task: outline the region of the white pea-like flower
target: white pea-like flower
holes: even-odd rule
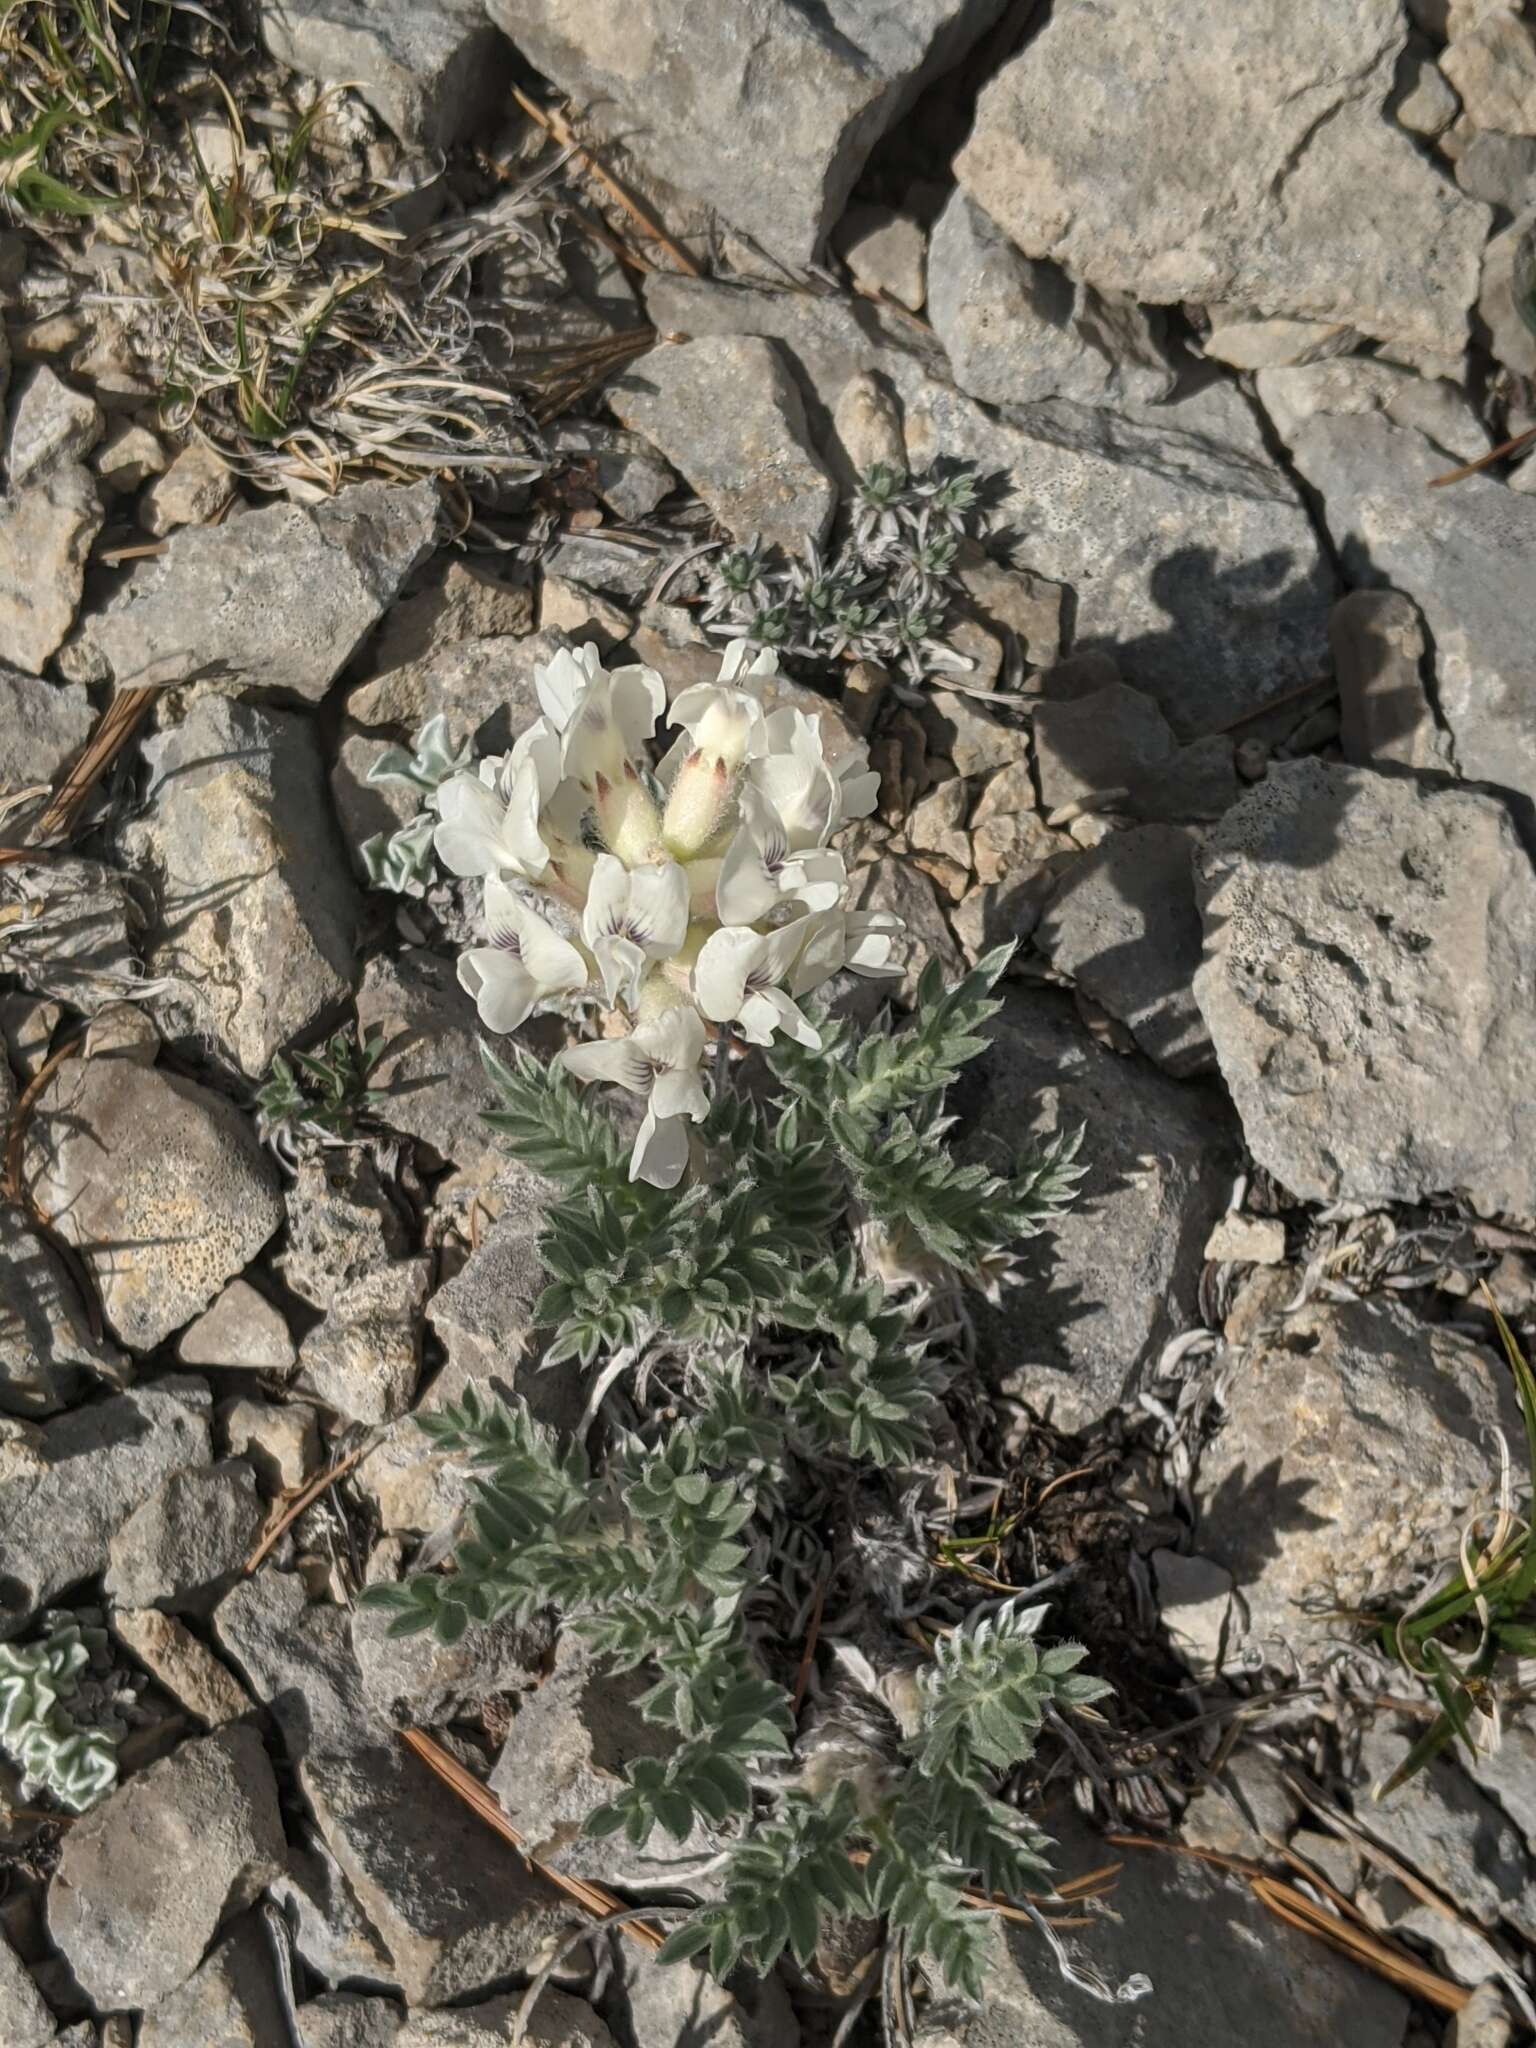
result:
[[[693,983],[696,999],[704,1016],[717,1023],[736,1022],[749,1043],[768,1045],[779,1031],[810,1047],[819,1047],[821,1037],[783,986],[799,956],[806,937],[803,919],[763,933],[751,927],[721,927],[704,943],[694,970]]]
[[[468,949],[459,959],[458,974],[463,987],[473,996],[482,1022],[492,1031],[504,1033],[517,1029],[542,1001],[582,989],[589,982],[590,966],[584,955],[498,877],[487,877],[484,888],[485,945]]]
[[[733,1029],[754,1045],[785,1035],[811,1048],[821,1041],[800,1003],[840,971],[889,974],[895,917],[848,911],[846,862],[831,843],[843,824],[872,810],[879,783],[860,744],[829,760],[821,716],[763,703],[764,680],[777,673],[776,657],[735,642],[725,650],[719,683],[690,686],[667,709],[664,679],[640,664],[607,672],[594,647],[563,651],[534,674],[541,714],[505,755],[448,777],[439,787],[434,845],[451,873],[484,878],[485,940],[462,955],[459,972],[488,1030],[513,1031],[543,1003],[572,998],[624,1013],[629,1033],[574,1046],[559,1061],[577,1080],[609,1082],[646,1097],[647,1108],[631,1161],[631,1177],[670,1189],[687,1169],[690,1127],[709,1113],[702,1066],[709,1039]],[[658,762],[652,752],[661,726],[676,728],[675,741]],[[539,913],[531,896],[562,906],[552,921]]]
[[[630,870],[609,854],[597,856],[582,921],[583,937],[598,965],[609,1005],[636,1008],[641,984],[652,963],[668,960],[680,950],[690,921],[687,873],[676,863],[645,864]]]
[[[809,910],[829,909],[840,901],[846,888],[846,871],[841,856],[816,844],[797,852],[784,819],[753,783],[743,785],[739,797],[740,823],[720,867],[716,888],[716,912],[722,923],[733,925],[751,924],[768,917],[789,902]]]
[[[710,1106],[700,1070],[705,1047],[705,1025],[698,1011],[681,1002],[657,1017],[641,1021],[626,1039],[598,1041],[571,1048],[557,1056],[557,1063],[580,1079],[610,1082],[647,1099],[647,1107],[631,1158],[630,1180],[642,1179],[665,1189],[676,1185],[686,1165],[689,1150],[687,1124],[703,1120]]]

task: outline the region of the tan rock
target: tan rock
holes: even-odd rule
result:
[[[235,1721],[253,1710],[253,1701],[233,1673],[208,1650],[179,1619],[153,1608],[115,1610],[110,1618],[113,1631],[150,1674],[186,1709],[212,1727]]]

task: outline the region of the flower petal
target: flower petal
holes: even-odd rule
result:
[[[638,1094],[648,1093],[652,1075],[650,1062],[630,1038],[612,1040],[597,1040],[568,1048],[556,1055],[552,1065],[568,1072],[580,1080],[607,1082]]]
[[[697,1003],[704,1017],[716,1022],[728,1022],[739,1016],[748,978],[761,956],[763,936],[747,928],[724,927],[712,934],[702,948],[694,968],[693,985]]]
[[[627,912],[630,890],[630,876],[622,862],[611,854],[603,853],[596,856],[582,921],[583,936],[588,946],[595,949],[599,940],[610,935],[623,924]]]
[[[638,1002],[639,988],[649,963],[645,949],[626,937],[608,934],[593,941],[593,952],[602,980],[606,999],[609,1005],[633,1009]]]
[[[656,1067],[670,1071],[696,1070],[702,1060],[706,1039],[704,1024],[697,1010],[687,1003],[677,1002],[669,1009],[639,1026],[635,1034],[636,1039]]]
[[[520,958],[492,946],[467,950],[458,961],[458,980],[474,999],[479,1017],[488,1030],[499,1034],[515,1031],[526,1021],[542,994],[539,986]]]
[[[769,1045],[777,1033],[782,1032],[811,1049],[819,1048],[821,1041],[820,1034],[783,990],[775,987],[754,989],[743,1003],[739,1020],[743,1034],[751,1044]]]
[[[671,1189],[677,1185],[687,1164],[689,1145],[687,1122],[682,1117],[659,1117],[649,1106],[641,1124],[631,1156],[629,1176],[631,1181],[642,1180],[661,1189]]]
[[[439,857],[451,873],[461,876],[485,876],[498,873],[508,860],[501,835],[507,809],[495,791],[471,774],[453,776],[440,786],[437,795],[439,821],[434,832],[434,845]]]
[[[612,710],[627,752],[634,759],[642,756],[666,707],[666,694],[663,679],[655,669],[643,664],[632,664],[614,671],[610,683]]]
[[[628,876],[628,908],[635,934],[652,957],[668,958],[682,946],[688,923],[689,890],[686,869],[675,861],[637,866]]]
[[[602,672],[597,648],[589,644],[580,648],[559,650],[549,663],[535,668],[534,682],[541,709],[556,730],[563,734],[570,725],[595,677]]]

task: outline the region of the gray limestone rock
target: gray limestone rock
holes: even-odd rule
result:
[[[159,1489],[129,1515],[110,1540],[106,1592],[115,1603],[130,1609],[154,1607],[168,1613],[205,1613],[241,1567],[259,1532],[264,1513],[248,1462],[232,1459],[210,1466],[194,1466],[171,1474]]]
[[[1487,452],[1489,436],[1464,387],[1447,379],[1424,377],[1379,357],[1348,357],[1301,365],[1259,369],[1254,381],[1256,394],[1279,436],[1294,453],[1302,428],[1318,414],[1330,419],[1379,414],[1395,425],[1418,430],[1451,456],[1467,462]]]
[[[270,1939],[255,1914],[239,1917],[192,1975],[142,2017],[136,2048],[264,2048],[281,2042],[288,2026],[279,1994]]]
[[[1441,69],[1461,99],[1468,120],[1476,130],[1520,136],[1536,136],[1536,33],[1516,3],[1482,8],[1463,33],[1455,33],[1440,60]]]
[[[301,1486],[320,1462],[320,1442],[314,1408],[299,1402],[274,1403],[242,1398],[223,1405],[219,1412],[223,1445],[230,1455],[247,1457],[264,1491],[272,1495]]]
[[[998,516],[1013,531],[1015,558],[1029,571],[1072,588],[1076,652],[1113,652],[1130,680],[1155,696],[1182,740],[1207,732],[1316,676],[1327,665],[1326,619],[1335,584],[1294,484],[1267,445],[1257,412],[1236,388],[1218,381],[1164,405],[1110,410],[1051,399],[998,416],[953,386],[939,358],[912,346],[869,308],[792,293],[755,291],[658,273],[647,285],[646,306],[659,329],[694,334],[754,334],[774,338],[827,423],[855,373],[879,372],[903,410],[908,459],[918,468],[940,458],[972,463],[999,486]]]
[[[403,1637],[389,1634],[390,1614],[385,1610],[360,1606],[352,1614],[351,1640],[365,1696],[376,1719],[401,1726],[432,1726],[456,1719],[469,1719],[493,1696],[524,1692],[536,1687],[552,1638],[552,1628],[542,1617],[523,1627],[507,1618],[472,1628],[452,1646],[438,1642],[429,1631]]]
[[[1169,1073],[1183,1076],[1211,1068],[1215,1056],[1191,987],[1201,959],[1201,927],[1191,870],[1196,836],[1184,828],[1149,824],[1114,833],[1067,868],[1034,933],[1034,943],[1062,973],[1132,1031],[1140,1048]]]
[[[1075,1205],[1046,1235],[1023,1248],[1021,1285],[1005,1290],[1000,1305],[975,1307],[983,1358],[1005,1391],[1052,1413],[1061,1425],[1075,1429],[1106,1413],[1133,1389],[1141,1366],[1192,1320],[1206,1237],[1227,1200],[1237,1157],[1235,1129],[1220,1097],[1196,1084],[1171,1080],[1140,1059],[1110,1054],[1085,1033],[1068,998],[1051,991],[1018,989],[987,1028],[993,1046],[966,1069],[950,1094],[966,1153],[1004,1171],[1019,1147],[1057,1131],[1086,1127],[1082,1157],[1088,1167]]]
[[[1231,738],[1213,734],[1180,747],[1163,712],[1151,697],[1120,682],[1078,697],[1040,702],[1030,715],[1041,794],[1047,817],[1074,809],[1115,812],[1154,823],[1194,821],[1218,818],[1240,794]]]
[[[1348,324],[1417,358],[1456,359],[1467,345],[1467,311],[1489,219],[1481,206],[1458,195],[1384,112],[1408,29],[1399,0],[1300,0],[1280,15],[1212,0],[1148,5],[1134,0],[1066,0],[982,93],[973,132],[955,163],[961,184],[1032,258],[1053,260],[1096,287],[1158,304],[1192,300]]]
[[[405,487],[372,482],[349,486],[313,507],[276,503],[215,527],[186,527],[172,536],[162,554],[134,565],[120,590],[88,621],[81,637],[120,687],[212,680],[230,689],[319,701],[433,543],[438,507],[436,490],[427,482]]]
[[[27,1970],[7,1941],[0,1937],[0,2033],[10,2048],[42,2048],[55,2040],[57,2029],[54,2017]]]
[[[1461,1188],[1480,1207],[1530,1213],[1536,1205],[1536,1110],[1528,1083],[1536,1048],[1536,879],[1503,805],[1487,796],[1309,759],[1277,766],[1209,833],[1195,866],[1207,947],[1194,989],[1254,1156],[1292,1192],[1309,1200],[1410,1200]]]
[[[35,1417],[55,1412],[81,1397],[96,1375],[116,1383],[124,1376],[124,1361],[113,1345],[91,1335],[83,1304],[62,1260],[42,1237],[32,1231],[19,1210],[0,1203],[0,1412]],[[4,1111],[4,1086],[0,1083],[0,1111]]]
[[[825,536],[836,506],[836,491],[812,446],[800,393],[773,344],[753,337],[708,337],[659,345],[606,390],[606,401],[619,419],[655,445],[739,541],[758,535],[791,551]]]
[[[103,414],[93,398],[67,384],[45,363],[34,369],[13,398],[6,447],[6,478],[12,491],[21,491],[32,479],[62,464],[82,461],[97,444],[103,429]]]
[[[348,692],[347,711],[361,726],[397,728],[412,734],[430,717],[445,716],[452,743],[473,739],[477,753],[505,751],[539,712],[533,672],[571,642],[563,632],[543,631],[532,634],[461,637],[372,676]]]
[[[1410,2008],[1403,1994],[1301,1931],[1277,1924],[1242,1880],[1185,1857],[1129,1849],[1117,1877],[1113,1910],[1072,1934],[1097,1974],[1112,1987],[1146,1979],[1146,1994],[1140,2002],[1107,2006],[1089,1999],[1055,1968],[1043,1967],[1034,1931],[1014,1926],[999,1934],[980,2000],[970,2007],[941,1994],[923,2016],[915,2037],[919,2048],[1125,2048],[1193,2048],[1193,2044],[1242,2039],[1247,2048],[1317,2048],[1322,2042],[1348,2040],[1356,2048],[1400,2048]],[[1101,1866],[1108,1846],[1065,1806],[1050,1814],[1053,1867],[1069,1875]]]
[[[41,1427],[20,1421],[0,1421],[0,1634],[11,1635],[70,1586],[101,1571],[107,1564],[110,1541],[124,1522],[174,1471],[209,1461],[209,1396],[204,1382],[194,1380],[165,1380],[70,1412]]]
[[[264,0],[260,10],[261,35],[269,52],[282,64],[323,82],[352,86],[403,142],[430,150],[446,150],[494,108],[508,81],[508,54],[478,0],[434,0],[429,7],[412,0]]]
[[[51,1933],[88,1997],[103,2011],[150,2007],[188,1981],[220,1927],[250,1904],[283,1867],[286,1851],[273,1774],[260,1738],[250,1727],[232,1726],[191,1742],[129,1779],[70,1829],[49,1891],[48,1918]]]
[[[1295,1294],[1296,1273],[1279,1267],[1255,1277],[1227,1321],[1236,1361],[1223,1399],[1225,1423],[1203,1452],[1196,1487],[1200,1551],[1232,1573],[1247,1616],[1246,1632],[1280,1663],[1350,1632],[1335,1616],[1363,1602],[1417,1587],[1425,1565],[1454,1551],[1460,1521],[1487,1478],[1491,1431],[1519,1429],[1511,1388],[1494,1353],[1449,1330],[1422,1323],[1392,1301],[1312,1302],[1289,1314],[1281,1312]]]
[[[515,2037],[512,2032],[521,1997],[515,1994],[495,1997],[480,2004],[447,2012],[411,2013],[396,2040],[395,2048],[501,2048]],[[599,2017],[586,2003],[559,1991],[544,1990],[521,2037],[531,2048],[615,2048],[613,2037]]]
[[[177,983],[159,1004],[167,1025],[194,1035],[211,1031],[228,1060],[248,1079],[264,1079],[274,1054],[302,1035],[351,993],[359,899],[325,809],[320,749],[312,725],[304,716],[210,694],[197,699],[182,722],[144,746],[152,772],[146,811],[120,835],[125,858],[153,881],[159,911],[148,956],[153,971]]]
[[[282,1220],[274,1172],[246,1119],[224,1098],[184,1078],[119,1053],[64,1063],[40,1094],[26,1140],[26,1164],[33,1195],[63,1237],[80,1251],[113,1330],[130,1349],[147,1352],[200,1312],[229,1279],[245,1267]]]
[[[82,464],[65,458],[33,475],[25,486],[0,496],[0,663],[34,674],[61,647],[73,624],[83,591],[86,560],[103,521],[103,510],[95,478]]]
[[[309,2001],[298,2011],[306,2048],[396,2048],[405,2015],[392,2001],[339,1991]]]
[[[1160,346],[1160,318],[1120,295],[1105,296],[1074,280],[1055,264],[1027,259],[971,197],[957,188],[935,225],[928,270],[928,314],[963,390],[988,403],[1012,406],[1058,396],[1088,404],[1154,403],[1170,395],[1177,373]]]
[[[558,1645],[554,1671],[520,1703],[489,1782],[508,1817],[537,1859],[569,1875],[599,1878],[613,1867],[613,1843],[583,1834],[586,1817],[621,1790],[627,1765],[638,1758],[667,1758],[677,1738],[643,1717],[636,1704],[650,1683],[645,1673],[607,1674],[578,1640],[566,1634]],[[666,1857],[706,1857],[719,1845],[697,1825],[682,1842],[654,1840],[648,1847],[657,1867],[649,1873],[647,1850],[626,1850],[626,1870],[664,1885]]]
[[[133,1609],[118,1607],[111,1615],[112,1632],[175,1700],[211,1728],[243,1719],[252,1712],[253,1703],[228,1668],[178,1619],[155,1608]]]
[[[359,1029],[383,1035],[382,1055],[374,1070],[373,1085],[384,1091],[381,1120],[428,1146],[434,1155],[468,1169],[491,1169],[505,1160],[505,1148],[481,1118],[497,1101],[479,1054],[482,1040],[473,1000],[459,984],[452,961],[422,948],[391,956],[378,956],[366,968],[357,1001]]]
[[[281,1312],[246,1280],[233,1279],[209,1308],[182,1332],[177,1344],[178,1357],[188,1366],[209,1366],[282,1374],[293,1365],[296,1355],[287,1322]]]
[[[268,1567],[229,1592],[214,1615],[215,1632],[259,1699],[269,1703],[322,1837],[392,1959],[392,1977],[410,2004],[458,2003],[517,1972],[535,1970],[551,1935],[568,1924],[560,1895],[530,1872],[518,1854],[487,1831],[369,1711],[343,1609],[307,1605],[301,1580]]]
[[[85,689],[77,684],[57,685],[0,665],[0,798],[37,784],[53,782],[63,768],[80,752],[91,732],[95,717]]]
[[[810,8],[789,0],[741,0],[702,19],[688,0],[591,0],[574,10],[566,0],[490,0],[490,12],[534,67],[583,102],[600,131],[616,134],[644,169],[708,204],[786,263],[808,263],[839,214],[874,143],[903,115],[927,82],[958,64],[969,47],[1004,13],[1004,0],[907,0],[897,9],[873,0],[836,0]]]
[[[1423,679],[1428,649],[1421,616],[1410,598],[1393,590],[1358,590],[1341,599],[1330,614],[1330,638],[1340,698],[1340,743],[1346,759],[1356,766],[1445,771],[1449,766],[1448,740],[1437,724]]]
[[[1536,1882],[1532,1876],[1528,1847],[1520,1832],[1461,1766],[1457,1749],[1437,1757],[1411,1784],[1410,1790],[1375,1802],[1356,1801],[1366,1831],[1484,1928],[1506,1920],[1529,1940],[1536,1921]],[[1384,1784],[1406,1756],[1421,1728],[1380,1714],[1372,1719],[1361,1744],[1361,1775],[1369,1785]]]

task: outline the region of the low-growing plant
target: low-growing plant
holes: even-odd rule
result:
[[[1515,1511],[1510,1460],[1503,1456],[1500,1498],[1492,1530],[1484,1535],[1478,1516],[1463,1530],[1458,1567],[1408,1605],[1376,1626],[1379,1646],[1431,1689],[1440,1711],[1374,1796],[1383,1799],[1424,1768],[1442,1750],[1459,1739],[1472,1758],[1497,1747],[1499,1730],[1498,1667],[1536,1654],[1536,1518]],[[1536,1499],[1536,1380],[1514,1334],[1485,1287],[1484,1292],[1515,1383],[1525,1432],[1525,1459],[1532,1499]]]
[[[0,1745],[23,1770],[23,1796],[45,1790],[72,1814],[87,1810],[112,1787],[117,1775],[116,1743],[107,1730],[79,1728],[65,1704],[79,1693],[80,1676],[106,1641],[104,1629],[83,1628],[68,1615],[45,1616],[48,1634],[35,1644],[0,1644]]]
[[[416,816],[390,834],[377,833],[362,843],[358,852],[371,886],[413,896],[423,896],[434,872],[433,835],[437,824],[436,791],[447,778],[465,770],[470,760],[470,742],[454,749],[445,715],[437,714],[419,729],[409,749],[399,745],[388,747],[368,770],[367,781],[377,786],[394,786],[413,790],[423,801]]]
[[[767,1970],[786,1948],[809,1963],[825,1916],[874,1915],[968,1991],[979,1989],[992,1893],[1015,1892],[1043,1869],[1044,1836],[1001,1792],[1049,1713],[1086,1708],[1108,1688],[1078,1670],[1081,1648],[1040,1642],[1044,1610],[960,1579],[961,1599],[940,1591],[919,1503],[937,1504],[961,1423],[977,1411],[953,1305],[968,1283],[993,1294],[1016,1274],[1016,1249],[1073,1199],[1078,1135],[1062,1133],[1004,1171],[953,1156],[945,1090],[981,1051],[1009,948],[998,949],[949,990],[930,964],[905,1029],[860,1031],[804,999],[845,965],[869,975],[888,969],[894,922],[842,909],[846,878],[832,836],[875,795],[861,751],[829,763],[816,717],[762,709],[760,680],[773,665],[731,648],[719,684],[685,692],[670,709],[683,736],[656,767],[648,751],[664,695],[651,671],[604,672],[588,649],[538,674],[546,715],[506,758],[439,785],[436,849],[449,868],[485,876],[487,940],[459,968],[492,1031],[513,1030],[548,992],[606,1001],[630,1028],[541,1064],[522,1050],[485,1056],[501,1102],[488,1118],[517,1156],[557,1185],[542,1227],[544,1371],[586,1374],[586,1414],[568,1440],[538,1423],[524,1398],[500,1401],[477,1389],[420,1417],[428,1441],[471,1462],[469,1527],[451,1566],[369,1591],[399,1633],[430,1629],[450,1643],[471,1627],[552,1607],[616,1671],[648,1674],[640,1711],[673,1738],[667,1755],[638,1759],[587,1828],[635,1843],[711,1830],[724,1858],[714,1895],[670,1938],[663,1953]],[[837,1673],[816,1702],[820,1736],[797,1730],[797,1678],[808,1614],[838,1597]],[[633,1145],[569,1076],[618,1082],[648,1104]]]
[[[712,566],[703,618],[713,632],[743,638],[748,645],[819,661],[870,659],[896,667],[916,683],[935,671],[964,672],[971,663],[943,640],[943,631],[961,589],[956,569],[962,543],[979,532],[983,518],[976,472],[963,465],[941,464],[913,477],[886,464],[875,464],[859,478],[841,542],[826,553],[811,537],[795,558],[755,540],[724,552]]]
[[[342,1029],[316,1050],[274,1055],[266,1081],[254,1092],[259,1134],[291,1166],[305,1140],[322,1146],[352,1144],[374,1116],[385,1095],[370,1086],[370,1077],[384,1050],[384,1034]]]

